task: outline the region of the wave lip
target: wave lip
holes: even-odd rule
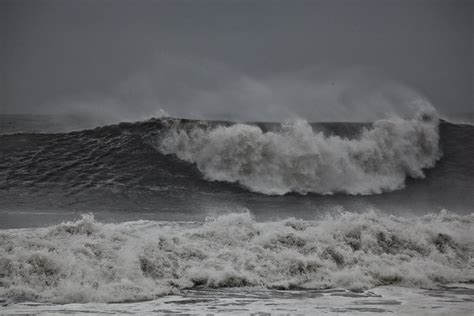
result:
[[[215,288],[220,287],[260,286],[279,289],[297,288],[316,289],[327,288],[366,289],[381,285],[395,284],[410,287],[432,288],[444,283],[474,281],[474,268],[472,260],[474,253],[473,215],[461,216],[446,212],[411,219],[384,215],[371,211],[361,214],[347,212],[315,221],[288,219],[280,221],[257,223],[249,213],[233,213],[208,220],[204,223],[166,223],[141,221],[118,224],[102,224],[87,215],[80,220],[40,229],[4,230],[0,232],[0,298],[16,301],[23,300],[63,303],[72,302],[118,302],[154,299],[159,296],[176,293],[181,289],[202,286]]]
[[[290,192],[327,194],[340,193],[368,195],[391,191],[403,188],[406,177],[420,178],[424,177],[423,169],[433,167],[441,155],[439,148],[438,118],[434,112],[424,111],[410,119],[397,118],[377,121],[369,128],[364,128],[358,136],[352,139],[315,132],[307,122],[301,120],[286,124],[278,131],[263,132],[259,127],[245,124],[186,130],[175,128],[168,131],[158,144],[158,150],[166,154],[175,154],[181,159],[195,164],[207,180],[216,181],[237,182],[252,191],[272,195],[282,195]]]

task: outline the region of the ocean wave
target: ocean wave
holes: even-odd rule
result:
[[[370,128],[363,128],[358,136],[351,139],[334,135],[327,135],[322,132],[315,132],[306,121],[300,120],[284,125],[279,131],[264,132],[260,127],[254,125],[240,124],[210,128],[196,128],[188,130],[180,128],[171,129],[158,141],[157,149],[166,154],[175,154],[181,159],[195,164],[207,180],[216,181],[237,182],[252,191],[272,195],[282,195],[290,192],[327,194],[340,193],[369,195],[390,191],[402,188],[407,177],[420,178],[424,177],[423,169],[433,167],[441,155],[439,148],[438,118],[433,110],[420,112],[412,119],[396,118],[376,121]]]
[[[196,287],[227,287],[260,286],[277,289],[300,288],[327,288],[366,289],[381,285],[394,284],[410,287],[435,287],[440,284],[455,282],[472,282],[474,278],[474,214],[462,216],[444,211],[415,218],[407,218],[383,215],[373,210],[362,214],[346,212],[312,221],[290,219],[260,223],[255,221],[249,212],[229,214],[207,220],[203,223],[184,223],[140,221],[117,224],[105,224],[95,221],[91,215],[85,215],[79,220],[45,228],[0,231],[0,297],[11,301],[26,300],[61,303],[74,302],[120,302],[152,299],[163,295],[177,293],[180,289]]]

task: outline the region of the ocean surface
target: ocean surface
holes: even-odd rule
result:
[[[474,126],[439,120],[434,111],[425,111],[410,118],[392,118],[369,123],[309,123],[300,119],[285,123],[241,123],[164,118],[84,129],[86,122],[44,116],[0,115],[0,286],[1,314],[118,313],[207,314],[219,313],[234,314],[366,314],[471,315],[474,307]]]

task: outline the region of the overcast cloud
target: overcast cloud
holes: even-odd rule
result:
[[[294,116],[315,120],[371,120],[382,115],[406,111],[414,101],[426,98],[442,112],[474,112],[474,1],[399,0],[295,1],[184,1],[116,1],[0,0],[1,72],[0,103],[2,113],[88,113],[116,120],[145,118],[156,114],[162,109],[174,116],[252,120],[281,120]]]

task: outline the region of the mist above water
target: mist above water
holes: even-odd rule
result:
[[[133,121],[168,115],[185,118],[242,121],[285,121],[298,118],[313,122],[334,121],[353,121],[366,122],[389,117],[412,117],[418,110],[419,102],[428,103],[426,99],[414,90],[382,75],[373,70],[361,67],[355,67],[343,69],[326,66],[314,66],[297,71],[261,76],[254,76],[229,67],[225,64],[214,61],[164,56],[160,56],[150,67],[136,73],[120,83],[115,89],[101,94],[73,97],[52,102],[48,109],[56,114],[86,118],[98,125],[123,121]]]

